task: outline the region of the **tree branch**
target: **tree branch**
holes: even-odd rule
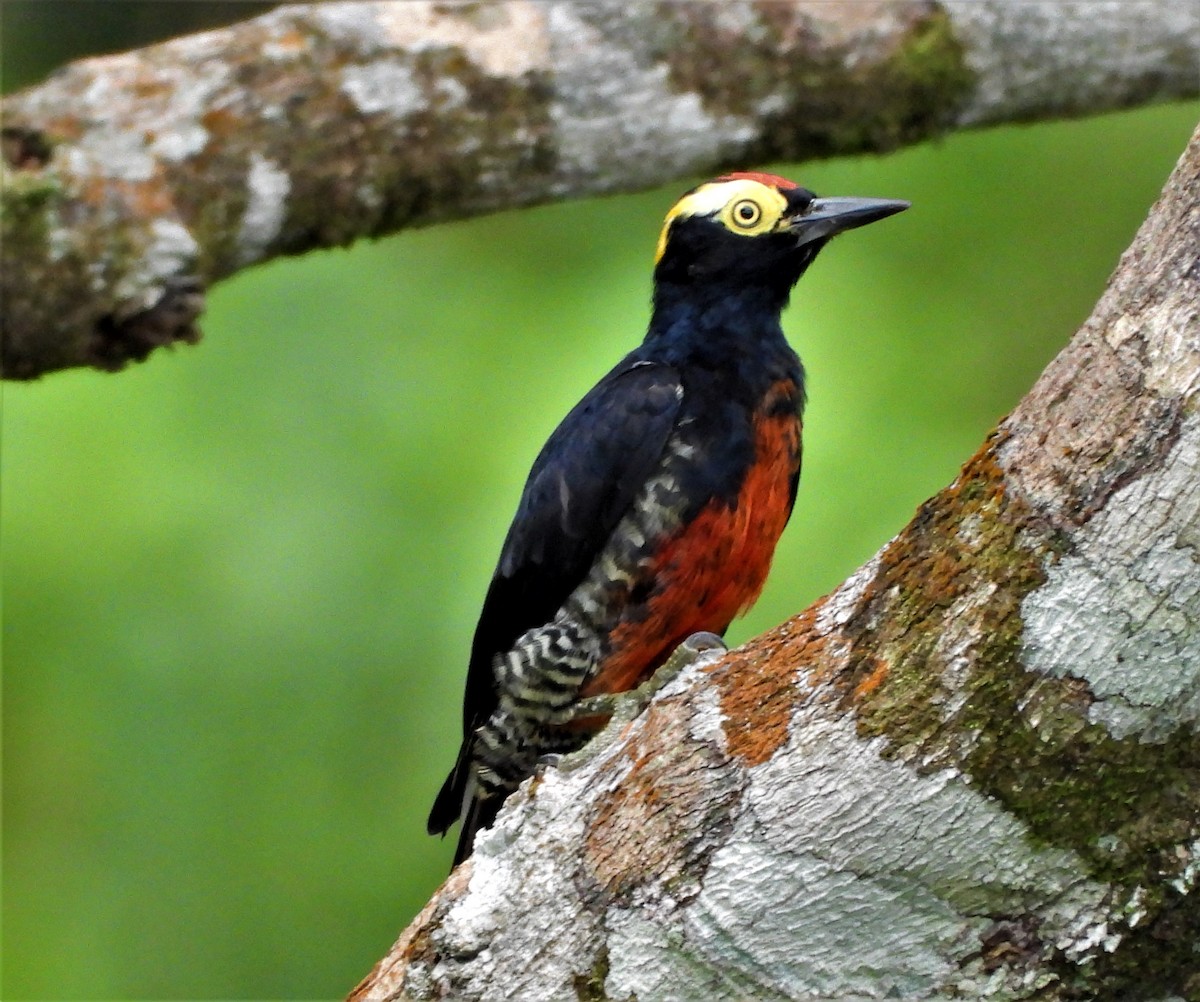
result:
[[[165,343],[194,340],[206,286],[256,262],[432,222],[559,198],[637,189],[755,161],[891,149],[957,126],[1073,114],[1195,94],[1200,12],[1175,0],[1111,3],[992,0],[940,4],[925,0],[716,4],[513,1],[503,4],[353,2],[284,7],[242,24],[115,56],[84,60],[5,102],[0,293],[3,299],[1,371],[6,378],[28,378],[73,365],[115,369]]]
[[[949,487],[923,505],[910,525],[835,592],[782,626],[721,658],[699,661],[666,687],[633,722],[614,724],[576,759],[522,785],[496,823],[356,991],[352,999],[861,999],[868,998],[1141,999],[1200,996],[1200,728],[1200,136],[1198,131],[1088,322]]]

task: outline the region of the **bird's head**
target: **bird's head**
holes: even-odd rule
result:
[[[655,278],[657,283],[720,285],[730,282],[742,287],[767,287],[778,291],[784,297],[826,242],[838,233],[885,218],[910,207],[907,201],[860,198],[818,198],[814,193],[783,178],[765,173],[743,172],[724,175],[688,191],[667,214],[657,248]]]

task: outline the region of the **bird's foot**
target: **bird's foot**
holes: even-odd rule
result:
[[[656,692],[680,674],[683,669],[699,661],[702,656],[715,653],[716,657],[729,651],[721,635],[705,631],[692,634],[677,647],[664,664],[657,669],[651,677],[634,691],[639,694],[644,693],[645,703]]]
[[[708,655],[719,655],[729,650],[722,638],[711,632],[699,632],[689,636],[647,680],[633,690],[619,693],[603,693],[583,698],[571,706],[565,723],[597,718],[608,718],[608,722],[599,733],[578,750],[564,754],[544,755],[539,760],[539,765],[570,771],[589,761],[612,743],[623,728],[643,711],[655,694],[673,680],[686,668]]]

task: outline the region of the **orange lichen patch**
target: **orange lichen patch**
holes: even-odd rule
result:
[[[121,212],[140,219],[149,220],[170,214],[174,208],[172,194],[159,174],[144,181],[130,181],[94,176],[87,177],[79,192],[79,199],[87,205],[97,208],[103,207]]]
[[[293,52],[302,50],[308,47],[309,43],[308,37],[299,31],[292,29],[283,32],[272,38],[270,44],[273,50],[280,52]]]
[[[862,699],[879,687],[887,677],[889,672],[889,667],[886,661],[876,658],[872,659],[864,659],[864,664],[870,660],[875,662],[874,669],[867,674],[861,680],[853,690],[853,699],[857,701]]]
[[[139,216],[149,219],[169,214],[173,208],[173,201],[169,190],[158,178],[145,182],[120,184],[120,191],[125,200]]]
[[[693,708],[685,696],[652,703],[627,741],[628,756],[613,763],[613,790],[598,796],[585,841],[584,857],[591,874],[603,894],[616,898],[624,897],[641,884],[651,881],[669,883],[686,874],[697,874],[703,869],[699,861],[720,846],[732,826],[731,809],[742,789],[743,773],[710,741],[697,740],[688,731]],[[597,778],[599,788],[608,785],[604,776]]]
[[[812,670],[811,681],[817,681],[833,670],[828,661],[828,638],[819,634],[815,621],[821,605],[817,604],[804,611],[782,626],[757,638],[718,661],[708,670],[719,691],[723,730],[729,754],[748,766],[758,765],[768,760],[786,743],[791,722],[799,705],[810,689],[801,686],[800,666]]]
[[[168,95],[174,92],[174,84],[157,76],[140,76],[129,83],[129,90],[138,100],[143,101],[159,96]]]
[[[200,119],[201,125],[214,137],[222,138],[234,135],[246,126],[244,119],[227,108],[221,107],[214,107],[204,112]]]
[[[78,115],[64,113],[49,118],[39,124],[39,130],[53,141],[58,142],[77,140],[86,131]]]
[[[93,175],[85,178],[84,182],[78,193],[79,200],[91,207],[97,208],[103,205],[107,199],[109,191],[108,185],[104,179]]]

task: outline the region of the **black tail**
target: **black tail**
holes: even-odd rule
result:
[[[464,799],[470,770],[469,766],[467,742],[464,743],[460,750],[455,764],[443,784],[433,803],[427,822],[427,831],[429,835],[444,834],[463,815]]]
[[[464,815],[453,862],[454,868],[471,855],[477,832],[492,826],[503,802],[501,798],[474,796]]]
[[[467,791],[470,780],[469,744],[464,742],[455,765],[442,786],[433,804],[427,823],[428,834],[445,834],[456,821],[463,821],[453,862],[454,867],[470,856],[477,832],[492,826],[503,800],[499,797],[483,797],[474,792],[467,803]]]

